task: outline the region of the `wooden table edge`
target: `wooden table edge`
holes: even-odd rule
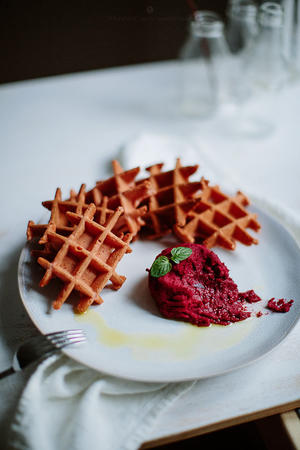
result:
[[[140,448],[141,450],[153,448],[162,445],[171,443],[185,439],[187,439],[233,426],[259,419],[293,410],[300,407],[300,399],[295,401],[290,402],[268,408],[248,414],[233,417],[219,422],[211,423],[211,424],[174,434],[165,436],[159,438],[144,442]]]

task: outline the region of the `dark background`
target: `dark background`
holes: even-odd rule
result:
[[[93,69],[172,59],[176,57],[186,35],[188,20],[194,9],[207,9],[216,11],[223,15],[227,0],[110,0],[80,0],[52,0],[0,0],[0,83]]]

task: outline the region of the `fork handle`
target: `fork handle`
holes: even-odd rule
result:
[[[16,372],[12,367],[2,372],[0,372],[0,379],[4,378],[10,375],[15,373]]]

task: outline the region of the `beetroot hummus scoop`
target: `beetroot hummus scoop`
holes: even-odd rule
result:
[[[149,271],[149,287],[152,297],[156,302],[160,312],[164,317],[188,322],[198,326],[208,326],[213,323],[222,325],[226,325],[249,318],[251,314],[246,308],[246,302],[239,292],[237,286],[229,276],[229,270],[214,252],[199,244],[181,244],[164,250],[156,258]]]

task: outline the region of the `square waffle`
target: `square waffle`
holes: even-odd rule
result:
[[[119,289],[127,277],[116,274],[115,268],[125,253],[131,252],[129,244],[132,238],[131,234],[119,237],[114,234],[112,230],[122,213],[122,208],[118,208],[109,219],[106,225],[99,224],[93,220],[96,209],[95,205],[91,203],[82,215],[71,212],[67,212],[68,219],[74,226],[72,233],[67,237],[52,231],[48,231],[48,241],[56,252],[54,259],[50,261],[43,257],[38,257],[38,262],[46,271],[40,283],[41,287],[47,285],[52,278],[59,278],[63,283],[63,287],[53,303],[53,309],[59,309],[74,290],[80,293],[80,299],[75,308],[76,312],[83,313],[94,302],[99,304],[103,302],[99,294],[110,280],[112,289]]]
[[[201,242],[209,248],[216,246],[220,246],[230,250],[235,250],[237,240],[246,245],[257,244],[258,240],[253,237],[247,232],[247,227],[255,231],[259,231],[261,227],[257,219],[257,215],[253,213],[249,213],[245,208],[249,203],[249,199],[242,193],[238,191],[235,196],[231,197],[223,193],[218,186],[210,186],[208,181],[203,178],[201,179],[202,191],[198,201],[191,211],[189,212],[186,224],[182,226],[176,224],[173,231],[181,241],[192,243],[196,241]]]
[[[103,196],[107,196],[108,200],[107,207],[114,210],[120,206],[124,209],[124,213],[116,225],[115,232],[129,232],[136,236],[144,222],[142,218],[147,210],[147,206],[140,206],[141,202],[150,195],[151,191],[149,182],[145,182],[137,186],[135,180],[136,177],[140,170],[139,167],[124,171],[118,161],[114,160],[112,164],[114,175],[111,177],[105,180],[97,182],[95,187],[87,193],[86,200],[87,203],[93,202],[94,204],[98,205]]]
[[[197,171],[199,165],[182,167],[179,157],[176,161],[175,169],[163,172],[163,164],[156,164],[146,169],[151,175],[144,180],[138,182],[149,182],[152,193],[144,202],[148,207],[148,211],[143,217],[145,225],[142,229],[141,235],[149,239],[155,239],[171,232],[175,224],[182,226],[185,224],[187,215],[197,201],[195,197],[196,193],[201,189],[201,182],[190,182],[189,177]]]
[[[70,199],[66,201],[62,201],[61,189],[57,187],[54,199],[49,201],[42,202],[42,205],[46,208],[51,211],[50,221],[46,224],[36,224],[32,221],[29,221],[27,229],[27,239],[30,240],[35,237],[39,237],[39,243],[43,244],[47,242],[47,235],[49,231],[56,231],[63,234],[68,234],[72,231],[72,227],[66,215],[66,211],[72,211],[80,214],[82,211],[82,207],[84,203],[85,195],[85,184],[81,185],[78,195],[71,189],[70,195]]]
[[[39,238],[39,244],[42,245],[41,249],[33,251],[34,255],[39,256],[46,256],[52,254],[51,246],[48,245],[48,233],[52,231],[67,236],[73,231],[74,227],[67,214],[67,212],[73,212],[81,215],[86,210],[88,206],[85,202],[86,193],[85,188],[85,184],[82,184],[78,193],[73,190],[70,191],[70,196],[68,200],[62,200],[61,188],[57,188],[54,199],[52,200],[42,202],[42,206],[51,211],[50,221],[46,224],[36,224],[32,221],[28,221],[27,232],[27,240],[31,240],[34,238]],[[114,212],[107,207],[107,197],[100,197],[98,207],[97,205],[94,220],[103,225],[106,221]]]

